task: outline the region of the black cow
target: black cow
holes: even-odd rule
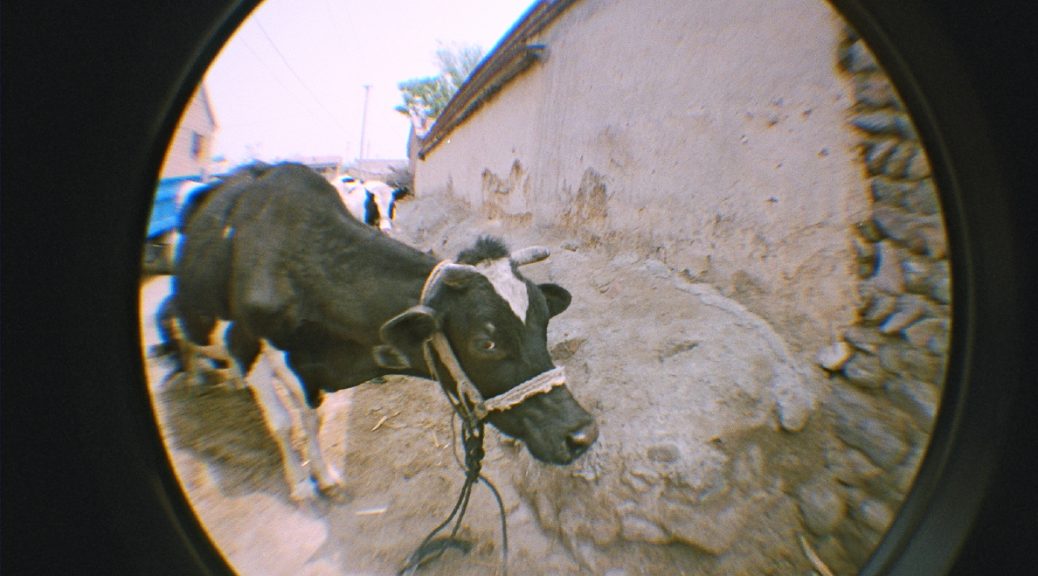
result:
[[[444,342],[460,373],[448,385],[469,380],[489,405],[520,392],[518,402],[488,412],[486,419],[504,433],[524,441],[534,458],[553,464],[568,464],[584,452],[598,438],[595,420],[574,400],[546,350],[548,320],[568,307],[571,294],[555,284],[534,284],[518,273],[517,266],[546,257],[546,253],[513,257],[498,239],[482,238],[452,262],[443,262],[392,239],[352,217],[340,201],[335,187],[304,165],[287,163],[248,171],[241,179],[232,178],[208,192],[186,222],[175,269],[176,329],[195,346],[207,346],[219,320],[230,322],[225,343],[256,397],[283,456],[285,472],[295,500],[314,497],[311,474],[323,490],[341,487],[341,477],[323,461],[317,442],[316,409],[324,392],[345,389],[389,373],[431,377],[423,347],[427,341]],[[296,404],[310,408],[301,410],[311,471],[293,452],[290,439],[291,419],[272,387],[282,381]],[[531,392],[524,388],[532,382],[546,385]]]

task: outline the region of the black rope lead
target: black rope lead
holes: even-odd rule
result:
[[[398,576],[412,576],[422,566],[439,558],[449,549],[457,549],[466,554],[471,550],[472,544],[457,537],[471,497],[472,488],[477,482],[481,482],[489,488],[497,503],[501,519],[502,543],[502,574],[507,576],[508,541],[506,516],[503,501],[498,490],[488,479],[481,474],[482,461],[485,455],[484,446],[484,437],[485,427],[483,421],[475,416],[475,412],[466,400],[451,393],[437,372],[438,379],[444,392],[462,423],[460,434],[464,453],[464,469],[466,477],[458,498],[449,516],[428,534],[422,542],[408,558],[404,567],[398,572]],[[454,525],[449,536],[437,538],[438,534],[454,521]],[[453,414],[451,421],[453,430]]]

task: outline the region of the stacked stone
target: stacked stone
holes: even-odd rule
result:
[[[856,100],[850,121],[861,136],[862,158],[872,202],[871,215],[857,226],[855,243],[862,301],[858,322],[844,333],[842,339],[819,353],[818,363],[832,374],[832,397],[827,407],[835,429],[835,438],[826,451],[826,474],[798,491],[801,512],[819,556],[838,573],[853,573],[865,562],[889,526],[912,483],[926,448],[941,395],[950,335],[950,275],[946,240],[939,202],[925,151],[897,93],[861,39],[849,30],[839,49],[839,65],[852,79]]]

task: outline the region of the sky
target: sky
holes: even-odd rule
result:
[[[435,53],[439,46],[477,45],[488,53],[535,0],[266,0],[256,9],[230,39],[206,73],[204,80],[218,125],[212,154],[235,164],[254,159],[270,161],[321,156],[339,156],[347,163],[359,157],[367,85],[367,107],[364,158],[405,158],[409,124],[408,118],[393,109],[403,102],[397,87],[402,80],[438,74]]]

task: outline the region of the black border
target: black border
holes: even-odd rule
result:
[[[3,384],[2,573],[7,574],[211,574],[231,573],[186,504],[160,441],[143,377],[135,309],[139,298],[140,250],[156,175],[179,115],[209,62],[257,0],[117,1],[14,1],[2,3],[2,144]]]
[[[221,574],[228,569],[187,508],[158,438],[143,382],[136,313],[140,242],[164,145],[202,70],[257,0],[195,0],[150,3],[11,0],[0,5],[0,108],[2,313],[0,317],[2,429],[2,574]],[[900,515],[863,574],[1025,574],[1038,566],[1038,475],[1032,462],[1038,451],[1038,389],[1030,363],[1037,350],[1033,298],[1038,292],[1032,248],[1038,244],[1038,163],[1035,159],[1038,47],[1033,6],[1024,1],[875,0],[835,2],[873,48],[903,94],[935,165],[952,243],[955,308],[952,369],[931,452]]]

